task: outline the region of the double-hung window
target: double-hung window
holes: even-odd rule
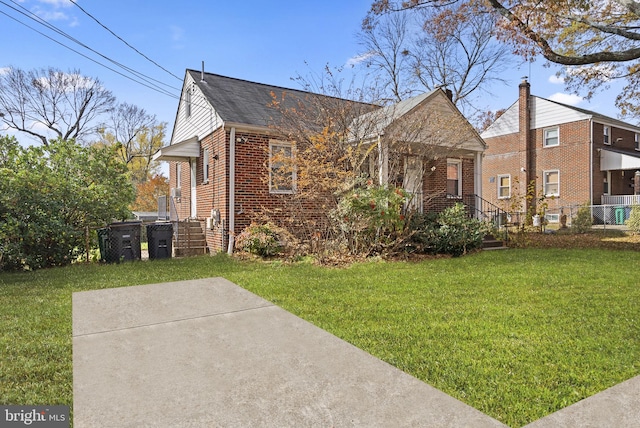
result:
[[[640,134],[636,133],[634,135],[634,144],[635,150],[640,150]]]
[[[510,198],[511,182],[510,175],[506,174],[507,175],[498,175],[497,179],[498,183],[497,182],[498,188],[498,199],[506,199]]]
[[[457,159],[447,159],[447,197],[462,197],[462,161]]]
[[[545,196],[559,196],[559,170],[550,170],[548,171],[544,171],[543,174],[544,192]]]
[[[271,193],[293,193],[295,189],[296,173],[295,169],[292,145],[288,143],[276,141],[271,141],[269,145],[269,188]]]
[[[558,146],[559,144],[559,130],[558,126],[553,128],[549,128],[544,130],[544,147],[551,147]]]
[[[603,140],[604,144],[609,145],[611,144],[610,134],[610,130],[609,126],[604,126],[603,129]]]

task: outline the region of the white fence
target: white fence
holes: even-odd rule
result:
[[[640,195],[602,195],[601,202],[602,205],[640,205]]]

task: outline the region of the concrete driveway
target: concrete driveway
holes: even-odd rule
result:
[[[222,278],[197,280],[73,293],[73,317],[74,428],[127,427],[445,427],[501,427],[505,425]],[[640,375],[530,424],[530,428],[565,427],[640,427]]]
[[[341,427],[498,427],[504,425],[480,412],[222,278],[199,280],[82,292],[73,294],[74,427]]]

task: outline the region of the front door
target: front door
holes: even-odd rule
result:
[[[196,180],[197,174],[196,176],[197,159],[193,158],[190,161],[190,218],[197,218],[197,209],[196,188]]]
[[[423,163],[421,158],[417,156],[405,156],[403,186],[406,192],[408,192],[410,196],[410,200],[407,204],[407,209],[419,212],[423,212]]]

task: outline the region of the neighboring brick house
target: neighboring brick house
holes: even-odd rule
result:
[[[187,69],[170,144],[157,152],[153,159],[170,162],[169,170],[171,193],[170,200],[174,220],[194,219],[200,221],[205,232],[207,245],[211,252],[232,249],[234,236],[250,224],[254,214],[264,209],[277,210],[296,187],[279,186],[272,182],[270,174],[274,167],[270,162],[270,156],[277,151],[290,156],[292,150],[290,142],[277,133],[272,125],[281,118],[282,113],[269,105],[285,93],[284,102],[295,108],[309,96],[324,97],[316,94],[258,83]],[[459,135],[464,128],[471,137],[455,145],[455,152],[448,150],[452,157],[429,161],[436,173],[424,176],[414,192],[421,196],[439,188],[444,195],[448,186],[456,192],[455,198],[465,193],[480,194],[481,158],[485,147],[483,141],[458,111],[442,89],[393,105],[393,118],[398,119],[412,115],[417,111],[431,108],[446,111],[450,122],[454,125]],[[378,146],[380,155],[374,160],[380,173],[376,177],[381,183],[392,182],[398,177],[389,177],[385,167],[385,151]],[[393,123],[386,123],[370,136],[370,144],[382,145],[380,136],[392,128]],[[378,108],[367,104],[367,112]]]
[[[550,221],[558,221],[562,213],[569,215],[581,204],[596,205],[611,203],[607,197],[614,195],[633,195],[635,170],[640,170],[640,127],[635,126],[594,112],[530,95],[530,85],[525,78],[519,86],[519,98],[494,123],[481,134],[487,145],[483,165],[483,198],[503,208],[509,209],[510,202],[525,191],[528,183],[535,182],[536,193],[546,195],[547,213]]]

